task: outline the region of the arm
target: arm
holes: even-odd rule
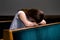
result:
[[[26,23],[28,21],[26,16],[24,12],[23,11],[19,11],[18,13],[19,15],[18,16],[22,21],[22,22]]]
[[[19,15],[17,16],[21,19],[25,26],[33,26],[37,24],[33,24],[35,23],[29,21],[26,16],[24,12],[23,11],[19,11],[18,13]]]

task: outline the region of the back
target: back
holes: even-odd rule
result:
[[[18,14],[17,12],[10,26],[10,29],[15,29],[24,27],[24,25],[22,21],[18,18]]]

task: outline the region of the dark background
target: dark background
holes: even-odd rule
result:
[[[46,16],[47,15],[60,15],[60,0],[0,0],[0,16],[4,16],[2,15],[7,16],[12,16],[16,14],[14,13],[16,13],[18,9],[25,8],[35,8],[39,9],[44,10]]]

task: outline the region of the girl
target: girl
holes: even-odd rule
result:
[[[38,25],[45,25],[46,23],[46,21],[44,19],[44,12],[40,10],[36,9],[22,9],[19,11],[18,12],[15,16],[10,27],[10,29],[15,29],[25,27],[32,27]]]

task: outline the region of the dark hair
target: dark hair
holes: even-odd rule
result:
[[[44,12],[42,10],[34,9],[20,9],[23,10],[25,12],[28,19],[29,20],[33,22],[39,23],[40,22],[44,19]]]
[[[40,10],[35,9],[32,9],[28,10],[28,11],[27,15],[29,19],[30,16],[33,20],[34,19],[35,22],[37,23],[41,22],[44,18],[44,12]],[[33,21],[32,19],[31,21]]]

